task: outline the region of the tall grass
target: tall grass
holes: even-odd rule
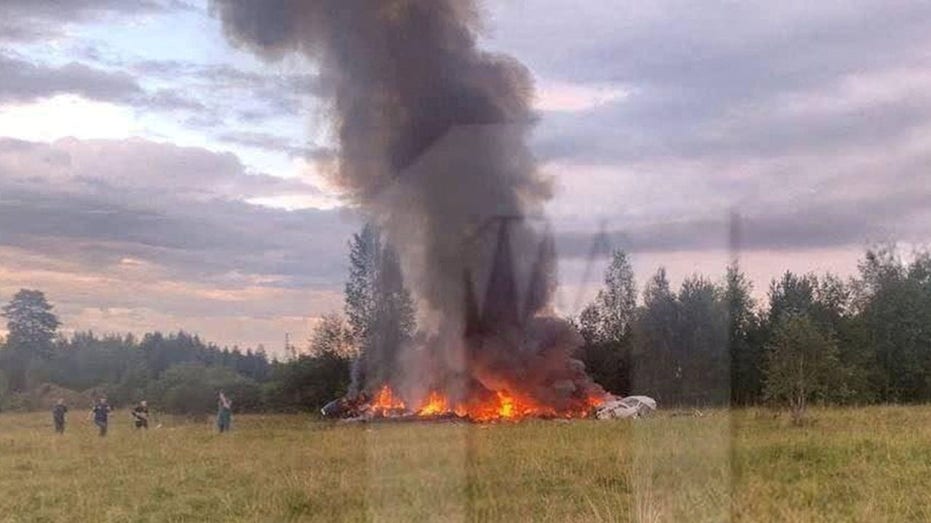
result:
[[[64,437],[53,434],[50,415],[0,415],[0,521],[729,521],[930,521],[931,509],[931,407],[880,407],[863,409],[815,410],[812,424],[800,429],[760,411],[715,412],[703,417],[660,415],[651,419],[611,422],[534,422],[496,425],[438,424],[328,424],[296,416],[238,416],[232,434],[218,435],[210,424],[165,420],[163,428],[140,432],[133,429],[128,415],[117,415],[107,438],[99,438],[90,424],[74,415]]]

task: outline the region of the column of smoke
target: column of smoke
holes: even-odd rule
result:
[[[537,214],[550,195],[549,186],[539,173],[526,141],[532,122],[532,80],[526,68],[512,58],[481,52],[476,42],[480,19],[476,3],[467,0],[214,0],[212,10],[219,15],[229,39],[273,60],[293,51],[304,55],[317,65],[323,89],[329,94],[340,159],[335,178],[351,202],[379,223],[400,255],[404,272],[419,301],[421,334],[411,348],[384,347],[372,358],[387,368],[381,374],[409,397],[421,395],[431,388],[442,388],[455,399],[472,394],[476,387],[489,391],[518,386],[539,400],[558,407],[598,389],[569,355],[579,340],[573,329],[548,311],[552,286],[551,244],[531,223],[501,218]],[[513,265],[511,283],[491,266],[501,262],[498,230],[508,222],[506,262]],[[513,286],[520,303],[498,303],[496,293],[505,292]],[[469,310],[476,303],[484,309],[479,313]],[[468,325],[470,316],[482,326]]]

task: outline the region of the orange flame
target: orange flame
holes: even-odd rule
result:
[[[449,413],[451,409],[448,406],[448,402],[447,398],[436,392],[431,392],[426,399],[424,406],[417,411],[417,414],[421,416],[437,416]]]
[[[601,404],[605,398],[598,396],[589,397],[584,403],[569,411],[558,411],[553,407],[540,404],[532,398],[502,389],[482,399],[471,399],[461,403],[452,403],[448,397],[437,391],[431,391],[416,409],[410,409],[402,399],[396,396],[388,385],[381,388],[371,401],[370,407],[373,415],[386,417],[410,414],[426,418],[433,418],[445,416],[454,416],[480,422],[509,421],[535,417],[540,418],[574,418],[587,416],[591,409]]]
[[[380,390],[373,399],[371,403],[372,411],[377,415],[384,415],[391,414],[397,411],[406,411],[406,406],[400,398],[395,398],[391,389],[386,384]]]
[[[591,396],[572,409],[559,411],[554,407],[541,404],[532,398],[506,390],[500,390],[480,400],[474,399],[454,404],[444,395],[436,391],[431,392],[421,403],[419,408],[410,411],[421,417],[457,416],[479,422],[508,421],[530,418],[574,418],[585,417],[590,414],[591,409],[603,403],[604,398],[600,396]],[[388,414],[405,411],[404,403],[394,397],[390,389],[385,388],[377,395],[375,404],[377,413]]]

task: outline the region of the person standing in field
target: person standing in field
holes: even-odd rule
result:
[[[106,436],[107,432],[109,417],[112,410],[105,397],[101,397],[94,406],[90,414],[94,422],[97,426],[99,430],[99,436],[102,437]]]
[[[218,407],[217,424],[219,432],[222,433],[229,431],[231,424],[231,402],[221,390],[218,396]]]
[[[64,403],[64,399],[58,399],[52,410],[55,432],[59,434],[63,434],[65,429],[65,416],[68,410],[67,406]]]
[[[131,412],[134,419],[135,429],[148,429],[149,421],[149,409],[147,405],[147,401],[142,400]]]

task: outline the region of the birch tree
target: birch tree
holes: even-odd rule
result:
[[[794,424],[798,425],[803,424],[808,405],[812,400],[827,397],[839,369],[838,349],[833,336],[822,333],[811,319],[806,315],[791,313],[780,319],[774,331],[772,340],[766,351],[764,396],[767,401],[788,408]]]

